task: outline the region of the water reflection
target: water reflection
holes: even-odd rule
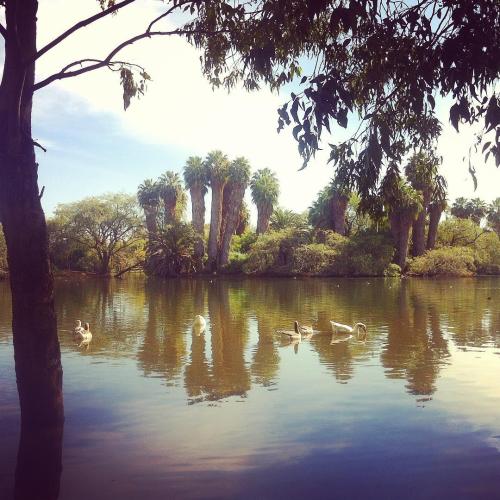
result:
[[[451,483],[460,497],[459,483],[493,492],[500,450],[498,421],[500,361],[500,321],[498,308],[500,281],[496,278],[461,280],[357,280],[311,279],[253,280],[231,279],[151,281],[137,278],[121,281],[58,282],[57,303],[64,368],[67,411],[62,498],[86,498],[91,493],[79,475],[82,471],[101,487],[105,497],[137,498],[137,491],[147,491],[153,499],[168,491],[172,496],[253,497],[305,494],[304,467],[314,480],[319,498],[335,487],[341,497],[366,496],[375,481],[384,484],[380,496],[403,498],[408,484],[395,485],[393,476],[383,466],[389,461],[395,464],[397,478],[415,470],[415,483],[423,486],[428,497],[441,497]],[[31,484],[48,491],[48,497],[56,498],[61,470],[62,431],[41,437],[22,429],[15,489],[20,498],[29,498]],[[18,443],[16,410],[2,411],[12,405],[9,363],[12,356],[8,298],[4,290],[0,297],[0,423]],[[275,330],[291,328],[295,319],[321,332],[302,342],[285,344]],[[330,319],[350,325],[359,321],[368,325],[367,339],[332,337]],[[71,334],[75,318],[92,324],[93,339],[87,351],[77,348]],[[202,333],[192,331],[191,322],[197,313],[205,316],[208,328]],[[13,449],[6,433],[0,436],[0,449]],[[425,489],[431,484],[441,484],[442,489]],[[455,471],[474,470],[465,477]],[[444,464],[437,472],[431,469],[436,463]],[[0,468],[7,463],[0,454]]]

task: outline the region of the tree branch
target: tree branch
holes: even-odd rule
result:
[[[34,56],[30,63],[35,61],[47,52],[59,44],[72,34],[80,29],[85,27],[102,18],[109,15],[130,4],[137,0],[124,0],[121,2],[116,4],[111,7],[77,23],[39,50]]]
[[[5,40],[7,37],[7,31],[5,27],[0,23],[0,33],[3,37]]]
[[[48,85],[54,81],[74,77],[98,69],[118,63],[111,60],[114,56],[126,47],[136,42],[145,38],[150,38],[154,36],[184,35],[197,33],[198,34],[212,35],[227,31],[228,30],[212,31],[188,30],[176,29],[178,30],[166,31],[145,32],[129,39],[123,42],[110,52],[106,58],[102,60],[95,60],[97,63],[72,71],[67,71],[68,69],[85,61],[90,61],[94,59],[86,59],[74,62],[69,64],[59,72],[52,75],[37,83],[32,87],[34,92]]]

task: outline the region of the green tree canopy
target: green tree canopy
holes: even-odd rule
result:
[[[129,250],[140,251],[143,245],[143,227],[137,204],[134,197],[126,194],[107,194],[102,196],[90,197],[76,202],[58,205],[55,211],[53,222],[60,228],[59,237],[70,239],[93,254],[97,261],[97,271],[102,274],[109,274],[112,270],[120,272],[125,264],[123,257]]]

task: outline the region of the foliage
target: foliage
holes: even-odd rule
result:
[[[307,217],[306,214],[300,214],[293,211],[289,209],[279,207],[274,210],[270,220],[270,229],[276,231],[293,228],[298,229],[306,229],[308,225]]]
[[[437,137],[441,128],[435,114],[435,95],[451,96],[450,121],[457,130],[461,122],[474,123],[482,120],[484,133],[492,136],[482,147],[487,158],[491,154],[500,165],[499,129],[500,125],[500,108],[498,96],[494,92],[500,69],[498,54],[500,50],[500,14],[497,0],[474,2],[467,0],[425,0],[410,3],[393,0],[327,0],[316,2],[297,0],[284,11],[284,1],[268,0],[256,6],[251,2],[231,7],[224,2],[211,2],[209,7],[199,7],[198,17],[186,24],[185,29],[199,31],[210,23],[210,35],[188,34],[188,39],[203,51],[202,61],[204,71],[214,85],[235,86],[240,79],[247,89],[256,89],[263,81],[276,89],[301,76],[300,89],[279,110],[279,129],[293,124],[293,133],[305,163],[318,151],[322,132],[334,124],[347,128],[350,119],[362,118],[358,132],[346,141],[332,147],[331,157],[341,177],[355,181],[363,197],[371,194],[384,170],[384,166],[391,161],[400,163],[409,147],[427,147]],[[309,65],[303,77],[298,61],[305,57],[317,60],[319,64]]]
[[[488,208],[485,202],[479,198],[467,199],[463,197],[458,197],[454,202],[452,206],[450,211],[452,215],[458,218],[465,219],[470,219],[476,223],[476,224],[480,224],[481,221],[485,216],[487,214]]]
[[[317,243],[308,244],[299,246],[295,251],[293,257],[293,272],[311,274],[323,274],[332,269],[339,251],[325,244]]]
[[[423,255],[415,258],[409,263],[409,275],[428,276],[444,275],[449,276],[470,276],[475,272],[474,257],[474,253],[472,249],[463,247],[444,247],[428,251]]]
[[[90,197],[76,202],[58,205],[53,218],[50,222],[53,260],[60,265],[64,262],[70,266],[72,261],[78,265],[86,266],[90,256],[93,270],[101,274],[108,274],[113,271],[118,272],[141,260],[144,242],[143,228],[137,205],[133,196],[122,194],[107,194],[97,197]]]
[[[260,235],[250,249],[248,260],[243,268],[246,273],[273,273],[290,272],[292,268],[294,250],[302,244],[311,243],[311,236],[308,231],[289,229],[278,231],[272,231]]]
[[[201,157],[195,156],[190,156],[186,161],[183,172],[184,180],[187,189],[197,186],[201,189],[203,194],[207,193],[208,178],[208,174],[206,166]]]
[[[257,240],[258,236],[255,232],[247,230],[240,235],[235,235],[231,242],[231,251],[237,253],[248,253],[252,244]]]
[[[279,194],[279,182],[276,174],[267,168],[259,170],[253,174],[250,185],[251,189],[252,200],[257,206],[262,205],[269,205],[274,206],[278,200]]]
[[[178,275],[191,273],[195,271],[196,261],[194,253],[195,246],[197,239],[197,235],[191,224],[178,221],[174,221],[174,223],[164,226],[159,230],[157,238],[149,243],[148,250],[148,256],[144,269],[147,274],[162,277],[178,276]]]
[[[209,152],[204,162],[204,164],[207,174],[209,183],[212,187],[216,184],[224,184],[227,180],[229,169],[230,163],[228,157],[222,152],[218,150],[213,151]]]
[[[394,263],[390,263],[384,271],[384,276],[389,277],[397,277],[401,276],[402,272],[400,266]]]
[[[229,256],[229,260],[228,264],[224,267],[224,272],[231,274],[239,274],[243,272],[243,269],[249,257],[247,253],[234,252],[230,252]]]
[[[157,183],[151,179],[146,179],[143,183],[139,185],[137,195],[138,201],[141,207],[145,208],[148,207],[154,207],[158,206],[159,202],[159,187]]]
[[[444,221],[439,225],[437,241],[438,246],[448,246],[452,247],[461,246],[468,246],[473,247],[481,236],[485,233],[485,230],[471,220],[453,217]]]
[[[489,227],[499,235],[500,235],[500,198],[496,198],[488,207],[487,222]]]

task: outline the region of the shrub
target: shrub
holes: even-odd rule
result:
[[[394,263],[390,263],[384,271],[384,276],[389,277],[397,277],[401,276],[402,271],[400,266]]]
[[[306,230],[288,229],[287,230],[273,231],[260,235],[253,245],[251,246],[247,261],[243,267],[244,272],[249,273],[260,273],[273,272],[280,273],[292,271],[293,261],[293,255],[295,251],[300,245],[310,243],[311,239],[310,232]]]
[[[448,276],[471,276],[475,272],[474,257],[474,253],[472,249],[463,247],[444,247],[428,251],[422,256],[414,258],[410,263],[408,272],[410,275],[427,276],[445,275]]]
[[[230,252],[229,259],[228,263],[223,270],[225,272],[231,274],[238,274],[243,272],[243,268],[249,258],[248,254],[244,254],[239,252]]]
[[[338,251],[324,244],[316,243],[299,246],[293,254],[293,271],[299,273],[323,274],[329,271],[333,265],[335,259],[338,254]]]
[[[247,230],[243,234],[239,235],[233,235],[231,242],[231,252],[242,253],[249,253],[250,248],[257,239],[258,235],[254,232]]]

